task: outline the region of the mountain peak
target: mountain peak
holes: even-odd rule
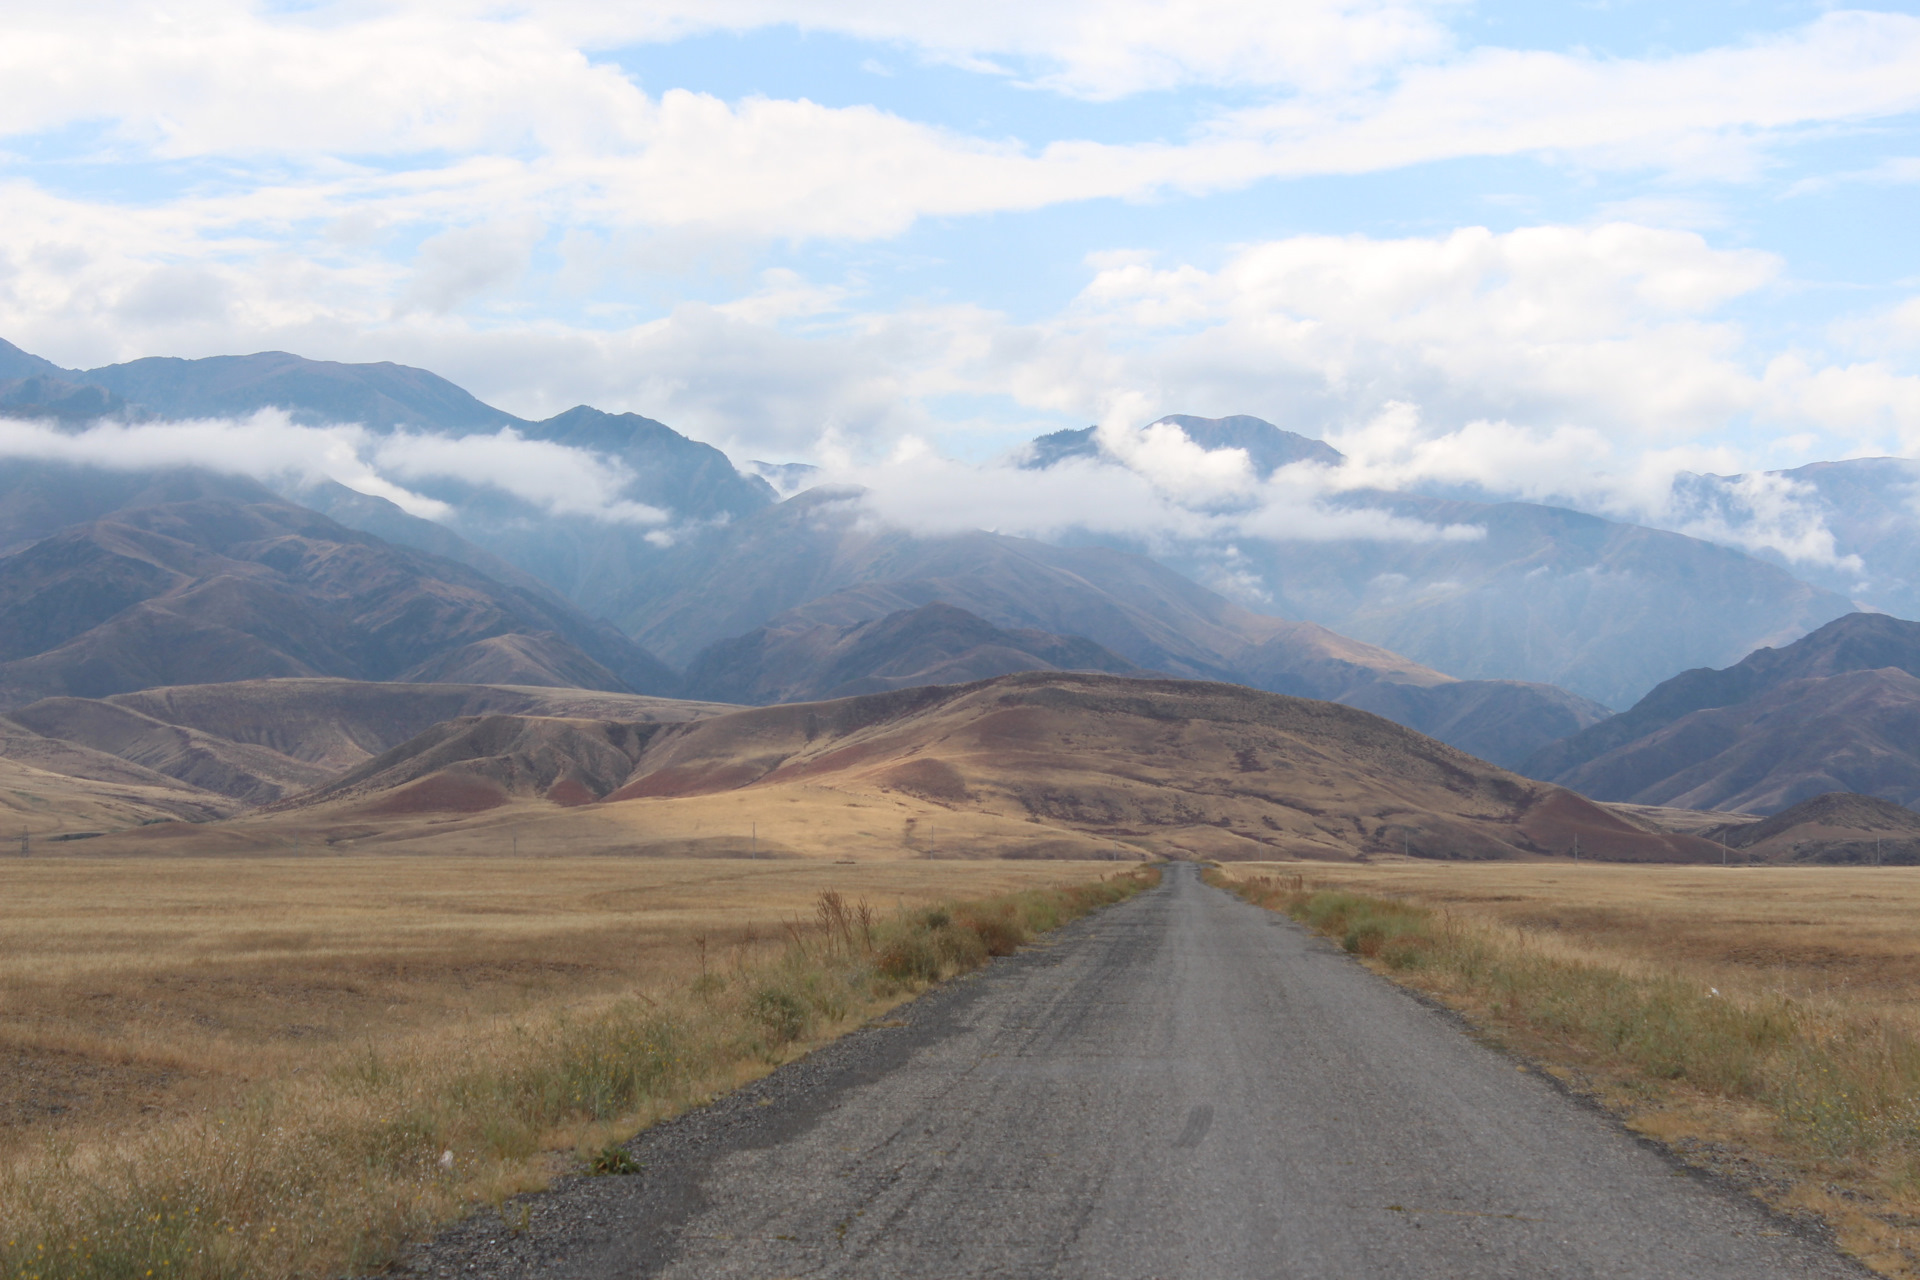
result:
[[[1334,467],[1344,461],[1344,455],[1325,442],[1285,430],[1249,414],[1210,418],[1170,413],[1149,425],[1169,424],[1179,427],[1192,442],[1208,450],[1245,449],[1256,471],[1263,477],[1284,466],[1305,461]],[[1022,465],[1030,469],[1044,469],[1073,457],[1099,458],[1101,451],[1094,427],[1060,430],[1034,439],[1028,447],[1028,456]]]
[[[0,339],[0,381],[37,377],[67,380],[72,378],[72,373],[40,357],[27,352],[4,339]]]

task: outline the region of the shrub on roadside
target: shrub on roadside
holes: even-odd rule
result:
[[[941,957],[933,939],[927,933],[916,930],[895,938],[883,946],[875,959],[875,967],[882,976],[897,982],[916,983],[932,983],[941,977]]]
[[[1004,912],[990,915],[973,915],[962,918],[961,924],[976,936],[990,956],[1009,956],[1028,940],[1028,933],[1019,921],[1013,918],[1013,910],[1010,906]]]

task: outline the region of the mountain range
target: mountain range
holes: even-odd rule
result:
[[[1920,776],[1907,749],[1920,680],[1908,658],[1867,664],[1910,624],[1855,612],[1853,597],[1899,602],[1915,543],[1908,525],[1886,515],[1913,486],[1912,465],[1895,458],[1824,464],[1775,478],[1824,502],[1838,543],[1829,570],[1552,506],[1373,491],[1341,493],[1331,503],[1472,533],[1443,539],[1237,537],[1231,597],[1217,590],[1225,548],[1204,541],[1038,540],[982,531],[923,535],[875,521],[862,490],[821,484],[807,467],[741,463],[650,418],[580,407],[536,422],[504,413],[423,369],[313,361],[283,353],[64,369],[0,341],[0,412],[74,433],[103,415],[137,423],[279,412],[308,425],[348,423],[394,440],[436,435],[479,444],[503,432],[593,460],[614,483],[627,515],[559,514],[468,473],[408,479],[437,518],[308,474],[248,480],[209,466],[152,470],[13,459],[0,461],[0,709],[106,699],[157,687],[277,678],[571,688],[749,704],[805,703],[1032,671],[1219,682],[1361,707],[1499,764],[1615,802],[1762,814],[1838,789],[1920,802]],[[235,757],[206,766],[208,744],[103,713],[73,748],[125,739],[147,744],[120,759],[117,785],[166,789],[186,781],[152,765],[233,770],[229,801],[289,800],[319,776]],[[1204,449],[1243,449],[1257,474],[1342,462],[1332,446],[1251,417],[1162,419]],[[1043,435],[1021,454],[1021,466],[1115,465],[1092,428]],[[1703,505],[1722,500],[1740,478],[1693,477]],[[20,768],[38,747],[19,723]]]
[[[790,513],[757,464],[742,470],[718,451],[645,417],[580,408],[537,422],[506,415],[433,374],[392,364],[346,365],[275,353],[194,360],[146,359],[90,370],[66,370],[7,345],[0,353],[0,377],[40,378],[119,396],[128,413],[170,418],[242,415],[271,407],[306,422],[354,422],[376,431],[429,431],[459,437],[510,429],[521,437],[587,450],[623,472],[622,499],[662,511],[661,526],[552,514],[494,487],[443,475],[409,481],[424,496],[447,506],[443,527],[539,579],[591,616],[606,617],[672,662],[686,662],[705,644],[747,632],[809,599],[862,581],[903,579],[882,543],[897,543],[909,562],[946,540],[884,530],[850,539],[860,499],[842,490],[843,516],[830,519],[817,499]],[[1853,608],[1849,595],[1727,546],[1539,504],[1459,501],[1404,493],[1359,492],[1338,501],[1476,534],[1437,540],[1235,538],[1231,548],[1243,606],[1324,626],[1454,677],[1554,684],[1609,707],[1627,706],[1676,669],[1730,663],[1756,647],[1781,644]],[[1206,448],[1243,448],[1262,476],[1293,463],[1337,464],[1332,447],[1248,416],[1213,419],[1176,415],[1163,419]],[[700,587],[766,552],[770,538],[781,539],[785,566],[804,575],[697,617]],[[410,540],[393,522],[334,485],[282,495],[392,541]],[[1226,547],[1206,544],[1118,547],[1147,552],[1192,579],[1218,581]],[[1102,457],[1096,433],[1083,429],[1044,436],[1027,450],[1027,466]],[[964,599],[941,597],[998,625],[1040,625],[973,609]],[[982,542],[963,534],[949,561]],[[1116,648],[1131,660],[1156,667],[1155,659]]]

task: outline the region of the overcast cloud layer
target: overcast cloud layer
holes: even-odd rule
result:
[[[1442,484],[1570,502],[1632,519],[1664,520],[1676,470],[1738,472],[1856,454],[1920,452],[1919,16],[1900,10],[1621,4],[1546,16],[1540,6],[1315,0],[1263,5],[1196,0],[894,5],[767,0],[507,6],[439,0],[277,6],[196,0],[159,8],[84,3],[9,6],[0,66],[0,336],[66,365],[282,348],[319,358],[422,364],[511,411],[540,417],[580,402],[646,413],[743,456],[814,460],[870,485],[892,519],[1037,532],[1128,515],[1174,534],[1441,537],[1461,532],[1356,522],[1334,499],[1352,487]],[[259,421],[203,427],[231,457],[280,456],[410,502],[409,477],[466,469],[528,488],[529,502],[657,523],[569,461],[508,438],[459,458],[429,438],[321,433]],[[1138,430],[1165,412],[1252,413],[1336,444],[1349,466],[1267,482]],[[1072,467],[1045,477],[979,465],[1037,432],[1098,422],[1119,467]],[[1741,538],[1832,559],[1787,492],[1754,481]]]

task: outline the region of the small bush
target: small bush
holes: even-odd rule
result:
[[[590,1157],[586,1171],[591,1176],[627,1176],[642,1172],[642,1165],[620,1144],[610,1143]]]
[[[941,958],[957,972],[969,972],[980,967],[989,959],[989,952],[986,944],[978,933],[971,929],[959,928],[947,928],[934,935],[933,942]]]
[[[1011,955],[1028,940],[1026,932],[1010,914],[966,918],[963,922],[964,927],[976,934],[990,956],[1004,956]]]
[[[789,991],[776,988],[763,988],[754,995],[751,1004],[751,1013],[762,1028],[769,1042],[776,1046],[793,1042],[805,1035],[811,1020],[810,1011],[805,1002]]]
[[[880,949],[875,962],[876,969],[883,977],[902,982],[933,982],[939,979],[941,972],[941,958],[932,940],[924,933],[914,932],[897,938],[886,944]]]

